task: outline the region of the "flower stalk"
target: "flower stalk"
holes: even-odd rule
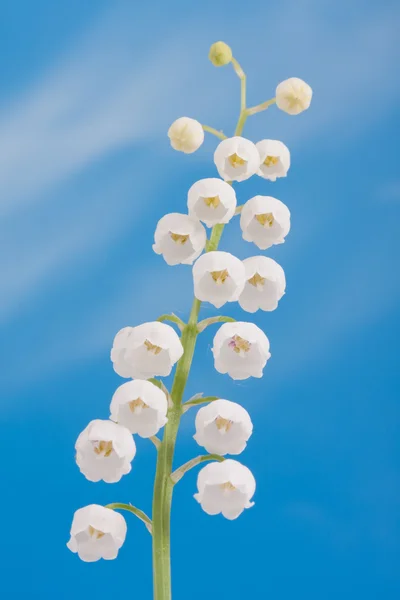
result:
[[[183,328],[181,340],[184,350],[183,356],[178,362],[171,391],[173,405],[168,414],[168,421],[164,430],[164,436],[158,454],[153,497],[153,564],[154,600],[171,600],[170,526],[172,494],[174,484],[171,478],[174,453],[177,435],[182,413],[182,400],[194,354],[197,337],[199,333],[198,320],[201,302],[195,298],[192,307],[188,323]],[[238,62],[232,57],[234,68],[241,80],[241,110],[235,131],[235,135],[241,135],[247,117],[246,110],[246,77]],[[212,229],[211,235],[206,247],[206,252],[217,251],[224,228],[224,224],[217,224]]]
[[[150,534],[152,534],[152,522],[150,518],[141,510],[137,508],[130,504],[122,503],[110,503],[104,507],[112,510],[122,510],[130,512],[136,516],[140,520],[143,522]]]
[[[95,419],[80,433],[75,445],[77,466],[88,480],[114,483],[130,472],[136,449],[133,433],[148,439],[156,446],[157,461],[153,492],[152,519],[131,504],[114,503],[103,506],[93,504],[77,510],[74,515],[67,547],[85,562],[115,558],[125,539],[128,524],[118,510],[130,512],[142,521],[152,536],[154,600],[171,600],[171,565],[170,548],[171,508],[174,485],[191,469],[206,462],[197,479],[198,492],[193,496],[209,515],[221,514],[229,520],[235,519],[246,509],[251,508],[256,485],[253,474],[246,466],[225,456],[241,454],[254,430],[251,418],[246,409],[239,404],[220,397],[197,394],[184,403],[183,398],[193,359],[198,335],[210,325],[221,324],[214,337],[212,351],[215,369],[237,381],[260,376],[270,356],[270,342],[264,332],[253,323],[219,315],[198,321],[202,300],[219,308],[228,302],[236,302],[248,313],[274,310],[285,291],[286,281],[282,266],[266,256],[253,256],[244,260],[218,249],[225,225],[239,213],[243,239],[263,250],[283,242],[290,229],[290,212],[287,206],[272,196],[255,196],[239,207],[233,184],[257,175],[271,181],[285,177],[290,166],[290,151],[281,141],[264,139],[256,144],[242,136],[247,118],[276,103],[279,109],[293,115],[305,111],[311,103],[312,89],[303,80],[292,78],[279,84],[274,98],[251,108],[246,105],[246,76],[227,43],[217,42],[211,46],[209,57],[214,66],[221,67],[230,63],[240,80],[240,112],[233,137],[188,117],[180,117],[169,127],[168,134],[172,148],[186,154],[194,153],[204,141],[204,131],[222,140],[214,152],[214,162],[220,178],[200,179],[188,191],[187,214],[169,213],[158,221],[154,236],[153,252],[162,256],[168,265],[192,265],[194,298],[187,324],[174,313],[161,315],[156,321],[122,329],[115,336],[111,353],[114,372],[130,381],[119,386],[111,399],[109,420]],[[204,404],[196,414],[194,439],[208,454],[197,456],[173,471],[174,453],[181,417],[189,408]],[[170,392],[160,378],[169,376],[175,364],[176,370]],[[205,228],[212,228],[209,240]],[[176,325],[180,335],[166,321]],[[164,427],[162,440],[157,434]]]

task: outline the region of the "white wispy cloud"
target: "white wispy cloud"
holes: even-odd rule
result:
[[[238,82],[231,72],[210,69],[205,57],[207,49],[204,40],[215,41],[221,23],[197,19],[195,30],[179,26],[179,32],[160,38],[148,55],[133,43],[127,13],[119,9],[110,11],[40,77],[17,98],[8,99],[0,115],[0,230],[5,232],[11,214],[22,221],[15,228],[22,228],[27,207],[57,202],[56,189],[95,162],[127,146],[143,147],[149,137],[164,135],[170,121],[184,113],[206,120],[212,117],[210,124],[219,127],[234,121],[237,109]],[[231,30],[232,45],[236,45],[249,74],[249,96],[253,102],[262,101],[282,78],[297,75],[309,80],[315,91],[313,110],[296,121],[277,111],[266,116],[269,135],[282,137],[293,145],[305,138],[329,136],[328,145],[366,128],[385,111],[390,111],[397,101],[391,74],[395,59],[396,27],[392,11],[379,10],[369,14],[359,13],[357,19],[332,27],[329,10],[320,10],[322,2],[289,0],[267,13],[250,14],[242,20],[240,30],[228,17],[222,27]],[[104,218],[92,224],[89,209],[80,219],[62,222],[58,231],[41,230],[27,242],[17,235],[14,244],[6,234],[8,260],[2,263],[4,278],[3,310],[4,318],[20,309],[57,269],[80,258],[89,249],[104,250],[113,242],[126,221],[126,212],[119,203],[113,219]],[[122,281],[120,290],[98,310],[102,330],[94,326],[93,334],[85,335],[82,354],[92,355],[108,346],[110,332],[121,297],[129,297],[130,288]],[[68,365],[70,346],[64,343],[61,365]],[[154,176],[146,195],[153,196],[160,184]],[[52,346],[43,349],[42,364],[51,359]],[[321,322],[331,299],[328,291],[321,310]],[[12,261],[17,245],[21,258],[17,269]],[[139,177],[146,167],[142,162],[133,166]],[[261,122],[255,119],[248,131],[255,132]],[[394,93],[381,94],[388,81]],[[315,342],[315,349],[322,343],[321,338]],[[135,277],[143,275],[138,266]],[[255,43],[245,43],[251,36]]]

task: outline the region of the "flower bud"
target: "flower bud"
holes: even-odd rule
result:
[[[230,63],[232,59],[232,51],[230,47],[225,42],[219,41],[215,43],[210,47],[209,58],[213,65],[217,67],[224,66]]]
[[[276,104],[278,108],[291,115],[296,115],[308,109],[310,105],[312,97],[312,88],[307,83],[300,79],[293,77],[281,82],[276,89]]]
[[[202,144],[204,140],[204,131],[200,122],[194,119],[186,117],[181,117],[175,121],[170,127],[168,131],[168,136],[170,139],[171,145],[175,150],[187,153],[194,153]]]

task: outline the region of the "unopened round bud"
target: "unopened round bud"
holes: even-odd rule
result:
[[[232,51],[230,47],[225,42],[219,41],[211,45],[209,54],[209,58],[213,65],[217,67],[223,66],[229,64],[232,59]]]

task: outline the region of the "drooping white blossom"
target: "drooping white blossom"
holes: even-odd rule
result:
[[[106,560],[111,560],[116,558],[119,550],[124,543],[127,531],[127,525],[123,516],[114,510],[95,504],[78,509],[75,513],[71,527],[70,536],[67,546],[73,553],[77,553],[80,559],[85,562],[95,562],[102,558]]]
[[[281,82],[276,89],[276,103],[278,108],[291,115],[296,115],[308,109],[310,105],[312,97],[312,88],[305,82],[299,78],[293,77]]]
[[[277,178],[285,177],[290,167],[290,152],[286,145],[282,141],[265,139],[256,144],[259,153],[260,163],[258,173],[258,175],[271,181],[276,181]]]
[[[249,469],[236,460],[228,459],[222,462],[213,462],[206,465],[199,473],[197,481],[198,492],[194,496],[206,513],[210,515],[215,515],[221,513],[226,518],[230,520],[236,519],[244,510],[253,506],[255,504],[251,500],[255,492],[256,484],[254,477]]]
[[[207,239],[206,231],[203,225],[196,219],[185,214],[175,213],[171,213],[164,216],[158,221],[154,237],[155,241],[152,249],[158,254],[162,254],[168,265],[187,264],[193,264],[194,260],[198,258],[205,246]]]
[[[175,150],[190,154],[196,151],[202,144],[204,140],[204,131],[202,125],[197,120],[187,117],[181,117],[173,122],[168,131],[168,135],[171,145]]]
[[[231,323],[224,323],[219,329],[214,337],[212,350],[214,358],[214,366],[219,373],[228,374],[233,380],[242,380],[252,377],[258,378],[262,377],[264,367],[271,355],[269,351],[270,346],[268,338],[261,329],[254,324],[249,322],[235,322]]]
[[[290,212],[287,206],[278,199],[268,196],[257,195],[246,202],[241,212],[240,223],[243,239],[250,242],[254,242],[260,249],[264,250],[276,244],[284,243],[285,237],[290,230]]]
[[[245,269],[242,261],[229,253],[220,251],[213,251],[202,255],[196,262],[193,267],[194,291],[195,296],[198,300],[207,301],[219,308],[227,302],[237,301],[244,287],[245,281]]]
[[[278,263],[269,257],[261,256],[255,256],[245,259],[243,262],[246,273],[246,283],[238,301],[242,309],[248,312],[253,313],[260,309],[266,311],[272,311],[276,309],[279,301],[285,293],[286,281],[284,271]]]
[[[174,364],[179,360],[183,353],[183,347],[179,337],[173,328],[165,323],[157,322],[148,322],[135,327],[125,327],[118,332],[114,339],[111,357],[114,369],[120,376],[128,378],[147,379],[156,376],[168,376]]]
[[[244,449],[248,440],[252,433],[253,427],[250,416],[246,410],[240,405],[234,402],[222,399],[218,399],[203,407],[197,412],[195,423],[196,433],[193,437],[199,445],[204,447],[207,452],[222,455],[229,454],[236,455],[241,453]]]
[[[131,463],[136,453],[136,446],[133,437],[128,429],[111,421],[98,419],[90,422],[88,426],[82,431],[77,440],[75,446],[77,464],[81,472],[89,481],[96,482],[102,480],[108,483],[118,482],[122,476],[130,472],[131,468]]]
[[[201,179],[191,186],[188,193],[188,210],[190,215],[204,222],[209,227],[222,223],[228,223],[233,216],[237,205],[236,195],[233,187],[221,179],[215,178]]]
[[[227,181],[243,181],[249,178],[256,173],[259,167],[259,153],[254,143],[247,139],[239,136],[234,136],[236,137],[228,138],[219,143],[214,154],[214,161],[221,178]]]
[[[133,434],[137,434],[142,437],[147,438],[157,434],[160,428],[164,426],[167,421],[168,402],[165,393],[150,381],[136,379],[127,382],[118,387],[113,396],[110,406],[110,410],[111,414],[110,419],[117,422],[125,427]]]

